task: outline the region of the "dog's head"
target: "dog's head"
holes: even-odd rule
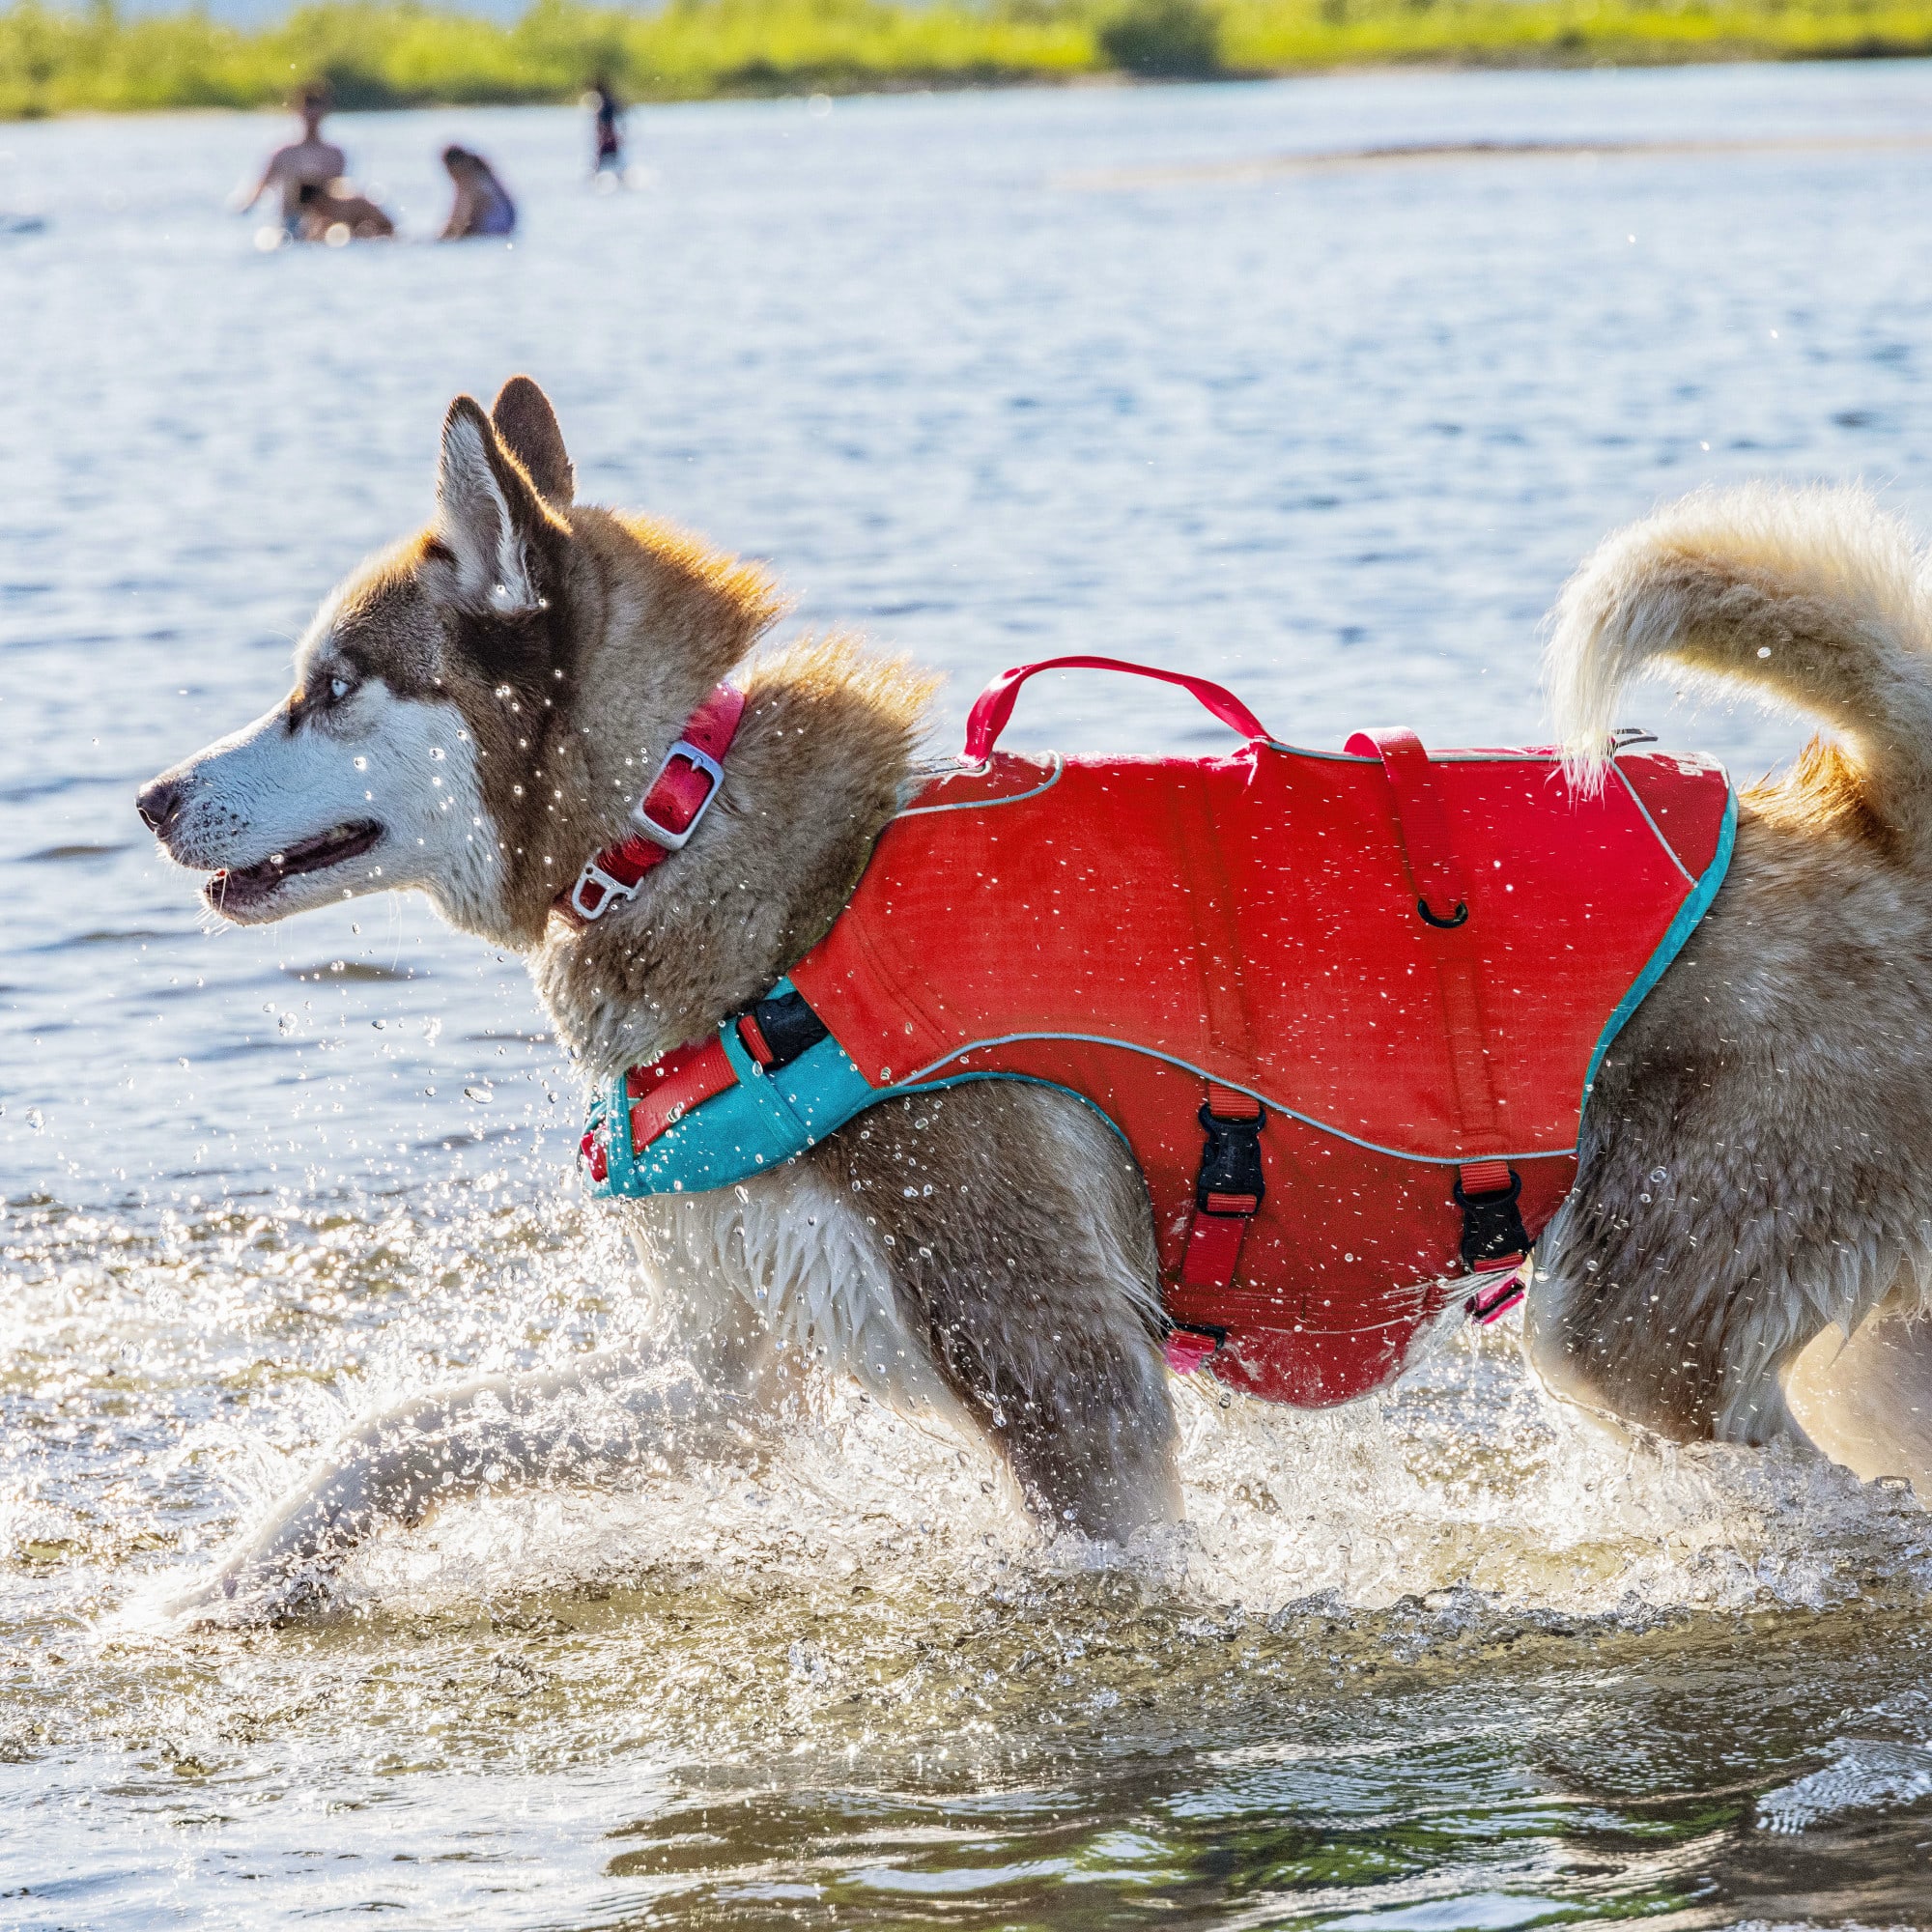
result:
[[[540,938],[551,901],[587,857],[622,830],[643,759],[747,649],[776,610],[766,579],[652,525],[573,507],[573,471],[550,403],[531,381],[513,378],[489,412],[460,396],[445,417],[432,525],[358,569],[325,601],[297,650],[294,691],[263,717],[154,779],[139,794],[138,811],[177,863],[213,875],[202,889],[209,907],[234,923],[263,923],[326,902],[387,889],[421,888],[454,923],[510,945]]]

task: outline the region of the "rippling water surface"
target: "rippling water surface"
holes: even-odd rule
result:
[[[1534,729],[1536,624],[1568,569],[1610,525],[1706,479],[1859,475],[1932,526],[1932,70],[1874,64],[1672,73],[1400,77],[1271,86],[692,107],[639,117],[647,186],[599,197],[581,182],[583,128],[562,112],[343,117],[339,137],[418,236],[440,217],[433,149],[460,137],[495,157],[526,213],[518,244],[264,252],[218,203],[279,129],[239,117],[0,128],[0,1923],[32,1927],[275,1924],[394,1910],[405,1924],[1506,1927],[1596,1921],[1932,1924],[1932,1537],[1909,1495],[1793,1456],[1616,1442],[1544,1399],[1502,1332],[1452,1345],[1387,1399],[1310,1416],[1185,1394],[1189,1525],[1130,1570],[1037,1543],[996,1503],[980,1453],[830,1389],[782,1454],[601,1492],[490,1497],[364,1551],[330,1620],[250,1633],[179,1634],[153,1608],[367,1406],[469,1371],[556,1361],[639,1324],[625,1254],[569,1182],[576,1094],[516,963],[441,932],[419,905],[373,901],[262,931],[209,933],[132,817],[136,781],[271,702],[314,598],[365,550],[421,520],[446,399],[528,368],[556,397],[587,497],[648,506],[775,561],[810,622],[855,622],[949,668],[952,728],[981,680],[1019,658],[1095,648],[1212,670],[1302,743],[1403,720],[1440,745]],[[1015,742],[1194,747],[1214,728],[1154,691],[1086,678],[1029,692]],[[1675,142],[1675,151],[1244,168],[1281,155],[1402,143]],[[1755,770],[1790,749],[1792,726],[1719,710],[1686,718],[1658,693],[1650,718]]]

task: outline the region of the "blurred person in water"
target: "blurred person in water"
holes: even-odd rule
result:
[[[612,175],[621,180],[624,169],[622,124],[625,108],[602,73],[592,79],[584,97],[584,104],[592,109],[594,120],[593,178]]]
[[[321,126],[333,103],[326,88],[312,84],[301,90],[295,104],[302,123],[302,138],[274,151],[253,187],[234,203],[238,213],[250,212],[272,187],[279,191],[283,223],[291,238],[298,234],[302,224],[305,189],[309,201],[346,174],[346,159],[343,150],[322,137]]]
[[[272,188],[279,190],[283,236],[293,240],[332,242],[393,236],[395,224],[374,202],[357,193],[346,177],[346,158],[341,148],[322,138],[321,127],[333,102],[326,88],[313,84],[302,90],[296,103],[303,124],[302,139],[278,149],[270,158],[257,184],[236,202],[238,212],[247,213]]]
[[[456,188],[450,214],[440,239],[447,241],[482,237],[505,237],[514,232],[517,218],[514,203],[484,157],[454,144],[442,150],[442,161]]]

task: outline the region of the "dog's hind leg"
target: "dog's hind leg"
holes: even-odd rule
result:
[[[1576,761],[1602,774],[1609,724],[1630,676],[1667,664],[1802,707],[1835,728],[1837,742],[1816,741],[1788,773],[1742,795],[1731,867],[1702,924],[1607,1049],[1584,1108],[1577,1191],[1540,1239],[1524,1337],[1545,1379],[1576,1400],[1679,1438],[1761,1443],[1807,1435],[1787,1396],[1790,1374],[1828,1329],[1858,1330],[1902,1283],[1932,1270],[1932,577],[1905,532],[1858,493],[1750,490],[1696,496],[1608,540],[1565,590],[1549,653],[1558,721]],[[1880,1349],[1889,1323],[1847,1354],[1911,1408],[1920,1348]]]
[[[1160,1342],[1162,1323],[1151,1215],[1136,1166],[1110,1125],[1082,1102],[1053,1090],[1015,1082],[984,1081],[881,1104],[832,1138],[821,1157],[880,1240],[901,1317],[970,1420],[1002,1457],[1041,1524],[1113,1542],[1179,1516],[1175,1420]]]
[[[1784,1388],[1792,1417],[1816,1447],[1867,1482],[1889,1475],[1910,1480],[1921,1503],[1932,1508],[1932,1330],[1916,1281],[1902,1285],[1848,1338],[1837,1328],[1827,1329],[1808,1346],[1785,1374]]]

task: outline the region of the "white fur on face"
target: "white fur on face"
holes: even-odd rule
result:
[[[486,923],[497,899],[497,835],[480,798],[474,743],[455,703],[399,698],[382,681],[371,679],[323,718],[306,718],[292,730],[283,706],[197,753],[169,775],[184,791],[184,803],[164,837],[169,855],[185,867],[217,873],[203,890],[210,907],[236,923],[264,923],[326,902],[388,889],[421,888],[456,924]],[[368,848],[316,869],[258,872],[281,855],[296,868],[318,838],[372,824],[379,832]]]

